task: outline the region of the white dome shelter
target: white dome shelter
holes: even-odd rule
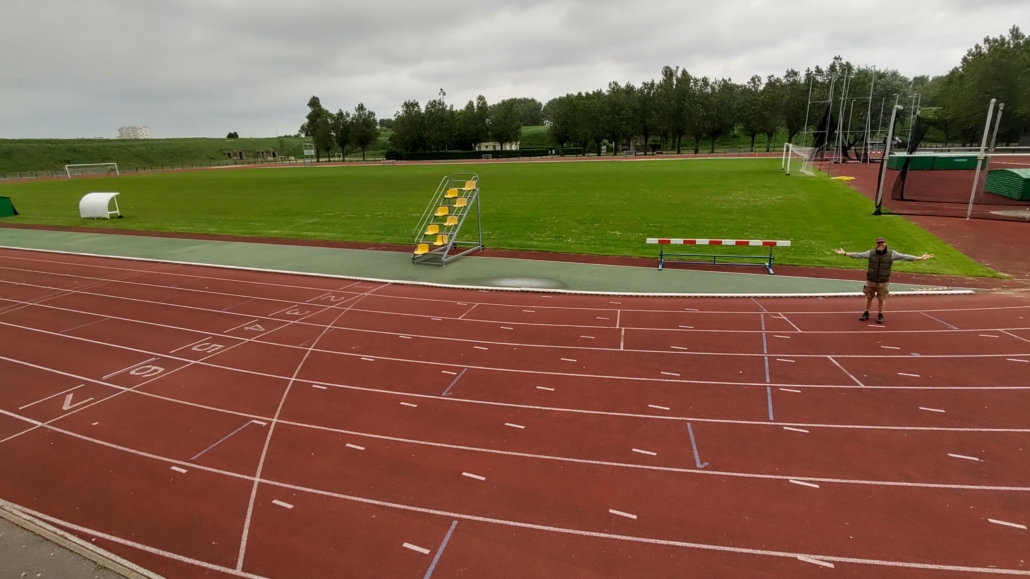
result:
[[[81,218],[110,219],[112,215],[117,215],[120,219],[121,216],[116,197],[120,194],[116,192],[92,192],[85,195],[80,201],[79,206]],[[113,203],[114,210],[109,210]]]

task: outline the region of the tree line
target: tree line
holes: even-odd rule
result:
[[[360,103],[355,108],[353,113],[341,110],[334,114],[325,109],[317,96],[312,96],[307,105],[309,109],[305,123],[301,125],[299,134],[312,137],[317,162],[324,152],[326,156],[337,145],[345,156],[349,147],[360,149],[364,160],[367,149],[379,139],[379,126],[376,120],[376,114]]]

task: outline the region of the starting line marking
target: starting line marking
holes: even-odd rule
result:
[[[790,339],[790,336],[778,335],[773,335],[773,337],[777,338]]]
[[[175,466],[171,466],[170,469],[176,472],[182,473],[183,474],[187,473],[187,470],[180,467]]]
[[[365,447],[360,446],[349,443],[348,442],[345,446],[349,448],[355,449],[358,450],[365,450]]]
[[[362,357],[361,356],[361,360],[366,361],[375,361],[375,359],[374,358]]]
[[[789,392],[796,393],[800,393],[803,391],[799,390],[786,388],[779,388],[779,390]]]
[[[628,518],[636,520],[637,516],[632,514],[612,509],[609,509],[609,513]]]
[[[513,328],[511,327],[501,326],[500,328],[504,330],[513,330]]]
[[[487,350],[489,349],[486,347],[478,346],[474,346],[474,349]]]
[[[900,347],[896,347],[892,346],[881,345],[881,348],[888,349],[900,350]]]
[[[834,564],[814,558],[808,557],[802,555],[798,555],[797,559],[801,561],[825,567],[830,568],[834,568]]]
[[[541,386],[536,386],[537,390],[538,389],[549,391],[554,391],[554,388],[550,388]]]
[[[945,413],[945,410],[925,407],[917,407],[921,410],[940,413]]]
[[[820,488],[818,484],[811,483],[803,481],[800,481],[792,479],[788,479],[790,483],[798,485],[810,487],[815,488]]]
[[[133,369],[137,367],[150,362],[159,359],[156,357],[154,357],[139,363],[133,365],[118,371],[114,372],[103,377],[102,380],[107,380],[107,379],[119,374]]]
[[[51,399],[60,395],[68,393],[81,387],[86,384],[81,384],[72,388],[52,395],[47,397],[25,405],[18,408],[20,410],[24,409],[44,401]]]
[[[443,370],[442,373],[452,375],[457,375],[457,372],[447,371],[448,370]]]
[[[463,476],[481,481],[485,481],[485,477],[466,472],[462,472],[462,476]]]
[[[563,358],[560,359],[563,361],[574,362],[578,361],[574,359]]]
[[[668,407],[661,406],[649,404],[648,407],[651,408],[662,410],[666,410],[667,411],[671,409]]]
[[[595,339],[594,336],[581,335],[580,337],[582,338],[589,339]]]
[[[525,429],[525,426],[511,423],[504,423],[505,426],[511,427],[519,429]]]
[[[688,350],[688,348],[679,346],[672,345],[674,346],[670,346],[670,348],[680,350]]]
[[[401,545],[405,548],[412,550],[424,555],[428,555],[430,552],[430,550],[406,542]]]
[[[431,320],[436,321],[442,321],[442,318],[432,317]]]
[[[410,403],[406,402],[400,402],[400,404],[405,406],[412,407],[417,407],[417,405],[415,404]]]
[[[808,430],[790,427],[784,427],[784,431],[785,430],[804,433],[809,433],[809,431]]]
[[[1030,362],[1030,360],[1019,359],[1013,358],[1007,358],[1008,361],[1021,362],[1025,363]]]
[[[402,339],[412,339],[412,336],[402,335],[397,336]]]
[[[999,338],[1000,337],[996,335],[984,334],[979,334],[980,337],[997,338]]]
[[[777,361],[793,363],[796,361],[794,360],[788,359],[776,358]]]
[[[974,457],[968,456],[949,453],[948,454],[949,458],[950,457],[980,462],[982,460],[981,459]]]
[[[283,507],[288,509],[292,509],[293,505],[290,504],[282,501],[277,500],[273,500],[272,503],[278,506]]]
[[[694,329],[694,327],[692,326],[683,325],[679,325],[679,328],[690,329]]]
[[[675,373],[662,371],[661,374],[666,375],[678,377],[681,375],[677,373]]]
[[[599,317],[599,316],[595,318],[599,320],[609,320],[609,318],[605,317]]]
[[[658,454],[657,453],[649,451],[633,448],[632,451],[638,453],[652,456],[656,456]]]
[[[1021,524],[1013,523],[992,519],[988,519],[989,522],[1000,525],[1007,526],[1024,530],[1027,530],[1027,526]]]
[[[898,372],[898,375],[910,377],[920,377],[920,375],[916,374],[906,373],[902,372]]]
[[[312,386],[313,388],[326,390],[327,388],[326,386],[316,385],[313,384]]]

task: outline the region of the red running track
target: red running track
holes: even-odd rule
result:
[[[454,290],[4,250],[0,259],[0,499],[167,577],[658,577],[686,575],[704,577],[913,577],[1030,575],[1030,419],[1030,297],[1022,292],[892,299],[885,326],[857,321],[856,299],[758,299],[642,298]]]

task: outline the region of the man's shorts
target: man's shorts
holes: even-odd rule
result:
[[[867,281],[863,289],[864,295],[869,299],[876,297],[879,299],[886,299],[889,294],[889,282],[879,283]]]

